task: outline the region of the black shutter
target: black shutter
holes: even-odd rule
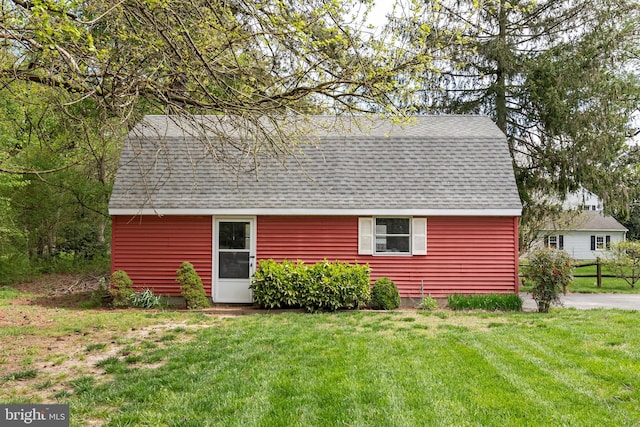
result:
[[[596,248],[596,237],[597,236],[593,235],[591,237],[591,250],[595,250]]]
[[[610,249],[611,237],[610,235],[606,235],[605,238],[605,245],[606,249]]]
[[[564,243],[563,239],[564,237],[563,235],[559,235],[558,238],[558,249],[563,250],[564,248]]]

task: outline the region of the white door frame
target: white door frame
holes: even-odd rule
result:
[[[227,303],[253,303],[253,298],[252,291],[249,289],[250,279],[255,271],[256,265],[256,216],[212,216],[213,226],[213,237],[212,288],[211,294],[214,302]],[[221,279],[218,277],[220,256],[219,255],[219,236],[220,222],[248,222],[250,235],[249,244],[249,278],[245,279]]]

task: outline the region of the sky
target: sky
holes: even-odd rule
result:
[[[391,11],[395,0],[376,0],[369,15],[367,22],[377,27],[382,27],[387,21],[386,17]]]

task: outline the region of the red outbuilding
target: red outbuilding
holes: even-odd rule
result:
[[[317,116],[300,118],[292,128],[290,145],[278,146],[272,141],[258,141],[250,124],[241,129],[222,116],[173,117],[169,116],[147,116],[130,132],[124,143],[120,165],[109,206],[113,221],[112,270],[125,270],[139,289],[150,288],[157,294],[180,295],[175,272],[183,261],[192,262],[214,302],[251,303],[250,278],[259,259],[321,261],[325,259],[367,263],[371,268],[372,280],[386,275],[396,283],[402,297],[443,296],[454,293],[518,292],[518,219],[521,207],[505,135],[485,116],[418,116],[397,124],[378,118]]]

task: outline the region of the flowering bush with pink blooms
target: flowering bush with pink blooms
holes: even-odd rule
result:
[[[564,291],[573,278],[572,274],[573,270],[572,259],[566,251],[548,248],[534,250],[529,257],[529,263],[523,267],[525,279],[532,283],[532,295],[538,306],[538,312],[548,313],[551,302],[559,302],[559,294]]]

